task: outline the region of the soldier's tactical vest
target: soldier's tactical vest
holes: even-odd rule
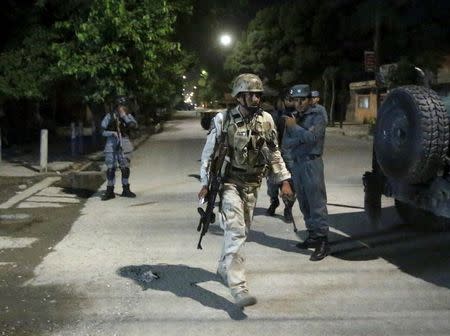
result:
[[[227,129],[227,138],[229,149],[228,156],[229,162],[226,172],[226,176],[235,182],[254,183],[260,183],[266,172],[268,163],[267,158],[267,146],[268,142],[273,143],[273,138],[276,137],[276,132],[271,125],[268,115],[260,112],[252,116],[250,120],[245,120],[236,108],[228,112],[230,113],[228,124],[223,126]]]

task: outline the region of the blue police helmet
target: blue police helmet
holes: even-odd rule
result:
[[[290,97],[295,98],[299,98],[297,97],[303,98],[307,98],[311,97],[311,93],[310,86],[307,84],[299,84],[292,86],[289,91],[289,93]]]
[[[320,95],[319,91],[314,90],[314,91],[311,92],[311,97],[316,98],[316,97],[320,97]]]
[[[128,102],[128,98],[125,96],[118,96],[115,101],[115,106],[126,106]]]

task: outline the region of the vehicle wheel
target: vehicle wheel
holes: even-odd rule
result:
[[[449,142],[449,122],[446,110],[438,95],[432,90],[424,87],[414,86],[403,86],[395,89],[389,93],[378,112],[374,141],[374,146],[378,163],[383,173],[387,176],[402,180],[408,183],[418,183],[425,182],[435,175],[439,169],[443,166]]]
[[[430,212],[420,208],[415,207],[409,204],[396,199],[395,200],[395,206],[398,213],[401,218],[406,224],[411,226],[419,230],[424,231],[437,231],[439,232],[447,230],[450,228],[450,219],[448,218],[438,216]]]
[[[210,116],[205,116],[201,117],[201,122],[200,120],[202,128],[206,130],[209,130],[211,123],[212,117]]]
[[[381,219],[381,200],[382,192],[381,188],[382,184],[379,180],[375,173],[371,172],[366,172],[363,177],[364,191],[364,208],[369,220],[370,224],[375,227],[379,226]]]

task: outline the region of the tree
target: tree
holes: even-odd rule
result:
[[[278,89],[298,83],[309,83],[317,90],[323,85],[328,91],[334,87],[330,109],[330,122],[334,122],[334,116],[337,106],[341,114],[347,99],[343,96],[348,94],[348,84],[352,81],[373,79],[373,73],[365,73],[363,66],[363,51],[377,49],[380,63],[397,62],[403,58],[425,70],[429,69],[434,70],[441,64],[443,56],[450,53],[448,22],[450,2],[442,0],[436,0],[428,2],[418,1],[397,0],[393,1],[384,0],[344,1],[304,0],[292,1],[259,11],[249,25],[240,42],[236,44],[225,65],[228,71],[235,73],[246,71],[256,72],[267,79],[268,83]],[[266,52],[269,47],[271,53]]]
[[[172,40],[173,26],[179,13],[189,13],[190,7],[182,6],[186,1],[176,1],[169,3],[162,0],[127,1],[121,0],[94,0],[87,15],[56,23],[56,27],[64,37],[61,42],[54,43],[52,47],[58,58],[57,66],[63,75],[72,77],[83,84],[83,96],[86,101],[102,102],[118,95],[134,95],[142,102],[148,104],[167,104],[177,92],[181,92],[181,77],[185,67],[184,56],[179,43]]]
[[[339,70],[339,68],[335,66],[330,66],[325,69],[325,70],[322,76],[327,83],[331,83],[331,99],[329,108],[327,109],[329,112],[329,121],[332,126],[336,125],[334,123],[335,119],[334,115],[336,96],[336,80]],[[328,87],[328,84],[325,86]]]
[[[0,96],[2,100],[10,98],[17,99],[28,99],[41,100],[45,98],[51,86],[51,82],[54,74],[51,65],[54,58],[48,46],[54,36],[49,30],[41,26],[35,26],[30,35],[23,40],[22,44],[15,48],[5,51],[0,54]]]

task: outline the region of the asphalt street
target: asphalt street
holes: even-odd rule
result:
[[[294,245],[306,235],[297,202],[293,212],[300,232],[294,233],[291,225],[282,221],[283,207],[278,207],[276,217],[265,216],[265,209],[269,204],[265,183],[261,189],[246,249],[249,288],[259,301],[257,305],[241,310],[234,305],[228,289],[222,285],[215,273],[221,246],[222,231],[214,224],[203,240],[203,250],[196,250],[198,235],[195,229],[198,223],[197,204],[199,161],[206,135],[194,111],[177,113],[172,121],[165,123],[164,131],[149,138],[132,156],[131,188],[138,196],[134,199],[116,198],[105,203],[100,200],[102,187],[89,198],[61,193],[55,181],[10,206],[34,215],[31,220],[5,228],[0,226],[0,335],[229,335],[236,333],[243,335],[446,335],[450,334],[450,233],[420,233],[402,225],[390,199],[383,199],[383,217],[379,227],[371,227],[364,213],[361,175],[371,167],[371,140],[346,136],[330,131],[327,135],[324,157],[332,249],[332,255],[320,262],[309,262],[310,251],[299,251]],[[45,206],[38,209],[19,208],[25,202],[38,202],[28,197],[40,197]]]

